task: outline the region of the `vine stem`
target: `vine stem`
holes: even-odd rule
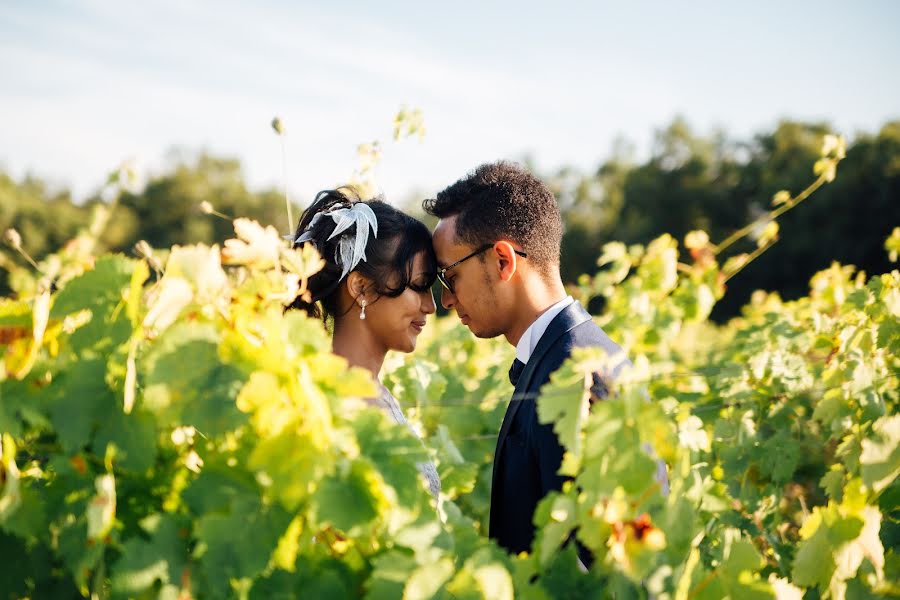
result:
[[[684,569],[678,583],[675,594],[675,600],[688,600],[689,594],[690,584],[693,572],[700,560],[700,555],[699,546],[705,536],[706,531],[701,531],[692,541],[691,546],[691,550],[686,562]]]
[[[818,189],[824,185],[826,180],[824,175],[820,175],[810,186],[798,194],[797,197],[781,206],[739,229],[726,238],[717,246],[713,250],[713,254],[718,254],[749,233],[758,227],[776,219],[808,198]]]
[[[704,589],[708,586],[715,577],[717,575],[717,571],[713,570],[714,571],[709,572],[705,578],[699,583],[697,585],[691,592],[688,596],[688,600],[692,599]]]
[[[16,248],[19,254],[24,257],[27,261],[36,271],[42,275],[44,274],[40,267],[36,262],[24,248]]]
[[[807,198],[826,182],[825,175],[820,175],[818,179],[791,201],[759,218],[740,229],[727,238],[713,249],[713,254],[717,255],[736,242],[747,235],[756,228],[766,224],[777,218],[800,203]]]
[[[288,223],[287,231],[290,233],[294,231],[294,223],[291,206],[288,193],[287,174],[286,147],[283,133],[279,135],[281,143],[283,188],[285,200]]]
[[[727,283],[728,281],[739,273],[748,265],[759,256],[770,248],[776,243],[777,239],[772,239],[769,243],[761,247],[759,247],[750,254],[748,256],[745,262],[734,271],[726,276],[722,282],[723,283]]]

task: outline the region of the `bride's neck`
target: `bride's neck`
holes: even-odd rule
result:
[[[339,319],[335,324],[332,342],[333,353],[346,358],[350,365],[367,369],[377,379],[385,358],[387,349],[375,339],[370,330],[361,322],[356,322],[352,319]]]

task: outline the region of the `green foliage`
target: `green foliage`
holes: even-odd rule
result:
[[[811,278],[809,295],[792,302],[761,292],[726,326],[707,321],[731,268],[702,231],[690,234],[683,247],[667,234],[646,245],[607,244],[599,261],[606,269],[581,279],[582,299],[603,298],[606,308],[596,319],[626,350],[631,366],[595,350],[579,351],[554,375],[538,402],[539,419],[552,424],[566,450],[562,471],[572,479],[541,502],[534,517],[538,533],[530,553],[510,557],[485,536],[494,444],[511,389],[506,372],[513,351],[501,341],[478,341],[451,319],[438,319],[422,337],[416,355],[390,357],[384,379],[405,405],[425,444],[364,401],[377,393],[372,377],[332,354],[322,323],[281,310],[318,266],[317,256],[288,249],[275,230],[238,219],[235,238],[219,246],[176,247],[139,261],[108,253],[94,259],[90,235],[45,260],[54,274],[19,280],[19,298],[0,300],[0,554],[0,585],[6,597],[103,597],[566,598],[830,598],[887,597],[897,594],[900,482],[900,420],[896,417],[900,371],[900,274],[896,270],[870,277],[836,264]],[[439,502],[433,501],[415,463],[434,459],[445,486]],[[605,374],[610,393],[595,398],[589,389],[595,373]],[[594,557],[586,573],[577,564],[579,549]],[[793,206],[803,193],[781,201],[775,210]],[[830,174],[829,164],[819,168],[822,185]],[[837,163],[835,146],[822,156]]]

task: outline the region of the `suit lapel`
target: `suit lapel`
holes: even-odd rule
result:
[[[495,453],[493,476],[496,477],[496,466],[498,461],[500,450],[508,432],[514,417],[524,399],[529,398],[528,391],[538,366],[549,350],[560,337],[585,322],[590,320],[591,316],[584,310],[578,302],[574,302],[559,313],[551,322],[542,336],[525,366],[516,385],[512,398],[503,419]]]

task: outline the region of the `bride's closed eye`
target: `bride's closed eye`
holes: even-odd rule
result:
[[[436,280],[436,274],[430,274],[426,275],[422,274],[413,281],[410,282],[408,287],[418,293],[423,293],[431,290]]]

